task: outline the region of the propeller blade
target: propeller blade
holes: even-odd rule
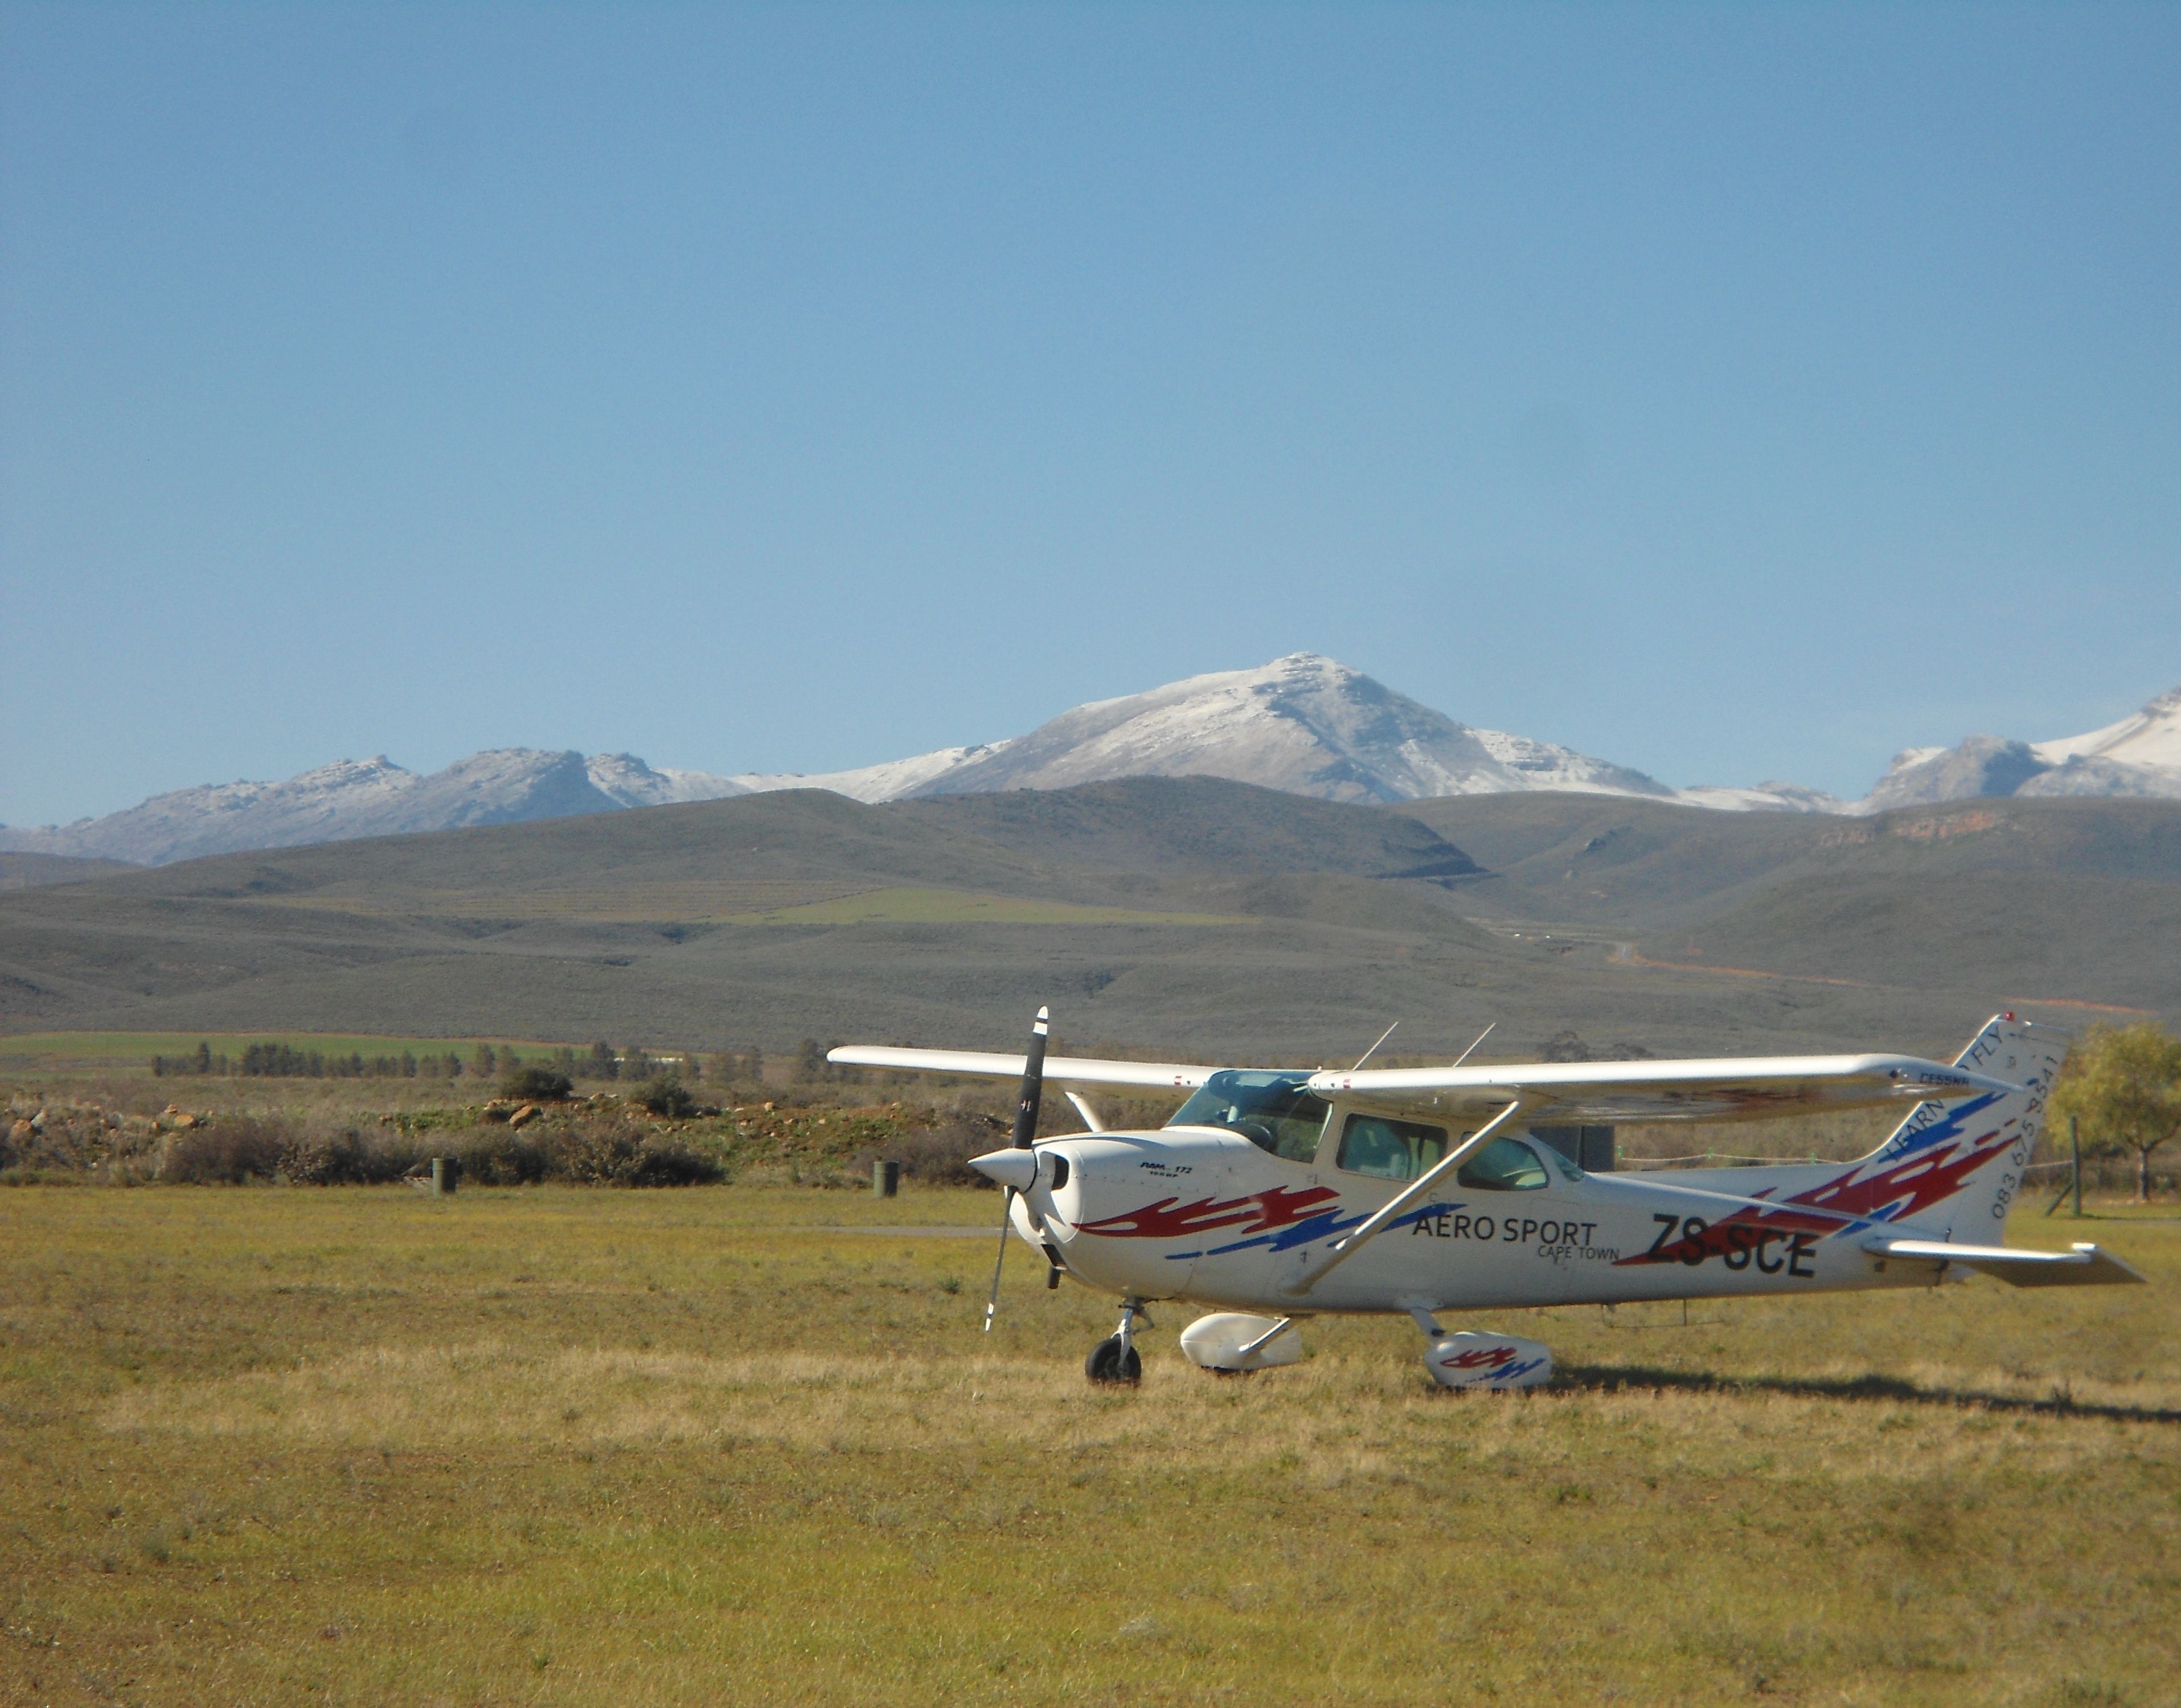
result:
[[[1003,1189],[1003,1204],[995,1264],[983,1325],[983,1332],[988,1334],[991,1331],[998,1303],[1002,1275],[1009,1234],[1013,1187]]]
[[[1037,1012],[1027,1054],[1012,1137],[1012,1149],[1027,1150],[1033,1145],[1041,1102],[1043,1074],[1049,1028],[1049,1009],[1042,1005]],[[982,1331],[991,1333],[996,1314],[1016,1187],[1008,1182],[1003,1188],[1003,1205],[994,1270]],[[1035,1176],[1034,1162],[1030,1175]]]
[[[1049,1010],[1042,1005],[1036,1014],[1024,1067],[1012,1137],[1013,1146],[1025,1149],[1033,1143],[1041,1102],[1043,1074],[1049,1028]]]

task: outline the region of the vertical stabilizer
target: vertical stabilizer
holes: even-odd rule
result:
[[[1991,1020],[1956,1060],[1956,1065],[2020,1086],[2016,1092],[1981,1095],[1948,1105],[1919,1104],[1883,1145],[1825,1189],[1797,1196],[1804,1201],[1882,1221],[1913,1224],[1919,1235],[1984,1245],[1996,1245],[2040,1132],[2046,1104],[2069,1041],[2068,1033],[2002,1014]]]

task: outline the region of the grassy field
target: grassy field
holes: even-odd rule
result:
[[[1051,1294],[1018,1247],[999,1333],[976,1332],[991,1245],[914,1231],[993,1221],[993,1194],[930,1191],[891,1201],[806,1190],[466,1192],[450,1202],[395,1189],[41,1188],[0,1191],[0,1703],[1438,1702],[1451,1697],[1633,1702],[2171,1702],[2181,1665],[2181,1351],[2173,1333],[2181,1222],[2115,1212],[2090,1226],[2024,1218],[2016,1239],[2100,1238],[2151,1275],[2150,1288],[2019,1292],[1983,1280],[1924,1294],[1637,1310],[1498,1314],[1493,1320],[1553,1344],[1560,1376],[1531,1397],[1452,1397],[1430,1388],[1406,1324],[1315,1322],[1305,1365],[1238,1382],[1197,1374],[1172,1348],[1186,1310],[1162,1309],[1140,1391],[1093,1392],[1079,1369],[1109,1309],[1073,1285]]]

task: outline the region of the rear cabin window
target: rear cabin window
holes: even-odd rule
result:
[[[1455,1171],[1455,1178],[1461,1186],[1473,1190],[1506,1191],[1539,1189],[1549,1185],[1549,1177],[1543,1161],[1527,1143],[1502,1137],[1491,1141]]]
[[[1263,1071],[1224,1070],[1212,1074],[1168,1122],[1168,1127],[1208,1126],[1234,1132],[1274,1155],[1304,1163],[1313,1161],[1330,1107],[1304,1088],[1308,1076]]]
[[[1346,1171],[1393,1180],[1412,1180],[1440,1160],[1447,1151],[1447,1132],[1444,1127],[1354,1113],[1344,1123],[1336,1160],[1339,1166]]]

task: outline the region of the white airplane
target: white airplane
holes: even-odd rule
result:
[[[1065,1275],[1120,1298],[1120,1325],[1085,1360],[1093,1382],[1136,1382],[1147,1302],[1184,1298],[1221,1308],[1182,1332],[1182,1351],[1201,1368],[1237,1373],[1296,1362],[1303,1353],[1296,1321],[1318,1313],[1407,1314],[1427,1337],[1426,1365],[1448,1387],[1526,1388],[1549,1379],[1549,1349],[1517,1336],[1442,1329],[1440,1311],[1921,1287],[1979,1272],[2021,1286],[2140,1283],[2141,1275],[2094,1244],[2051,1252],[2004,1247],[2004,1221],[2035,1146],[2065,1036],[2002,1013],[1951,1064],[1884,1055],[1323,1071],[1241,1069],[1046,1056],[1048,1012],[1041,1008],[1026,1056],[870,1045],[833,1049],[837,1064],[1022,1081],[1012,1145],[971,1160],[1006,1195],[986,1328],[991,1329],[1009,1228],[1046,1256],[1050,1287]],[[1907,1116],[1882,1146],[1857,1162],[1637,1173],[1586,1171],[1537,1132],[1613,1122],[1725,1121],[1880,1106],[1905,1106]],[[1162,1130],[1105,1131],[1085,1094],[1118,1088],[1191,1094]],[[1044,1083],[1060,1085],[1089,1130],[1035,1140]]]

